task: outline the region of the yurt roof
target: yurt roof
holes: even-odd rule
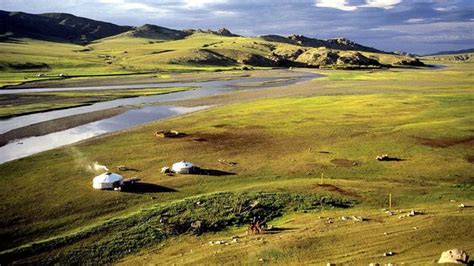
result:
[[[111,183],[119,181],[123,179],[124,178],[120,175],[113,173],[103,173],[103,174],[96,176],[93,180],[94,182],[103,183]]]
[[[183,161],[179,161],[181,162],[174,163],[172,166],[172,168],[176,169],[177,168],[183,169],[184,168],[190,168],[194,166],[191,162]]]

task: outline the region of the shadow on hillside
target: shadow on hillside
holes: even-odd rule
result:
[[[154,184],[148,183],[136,182],[138,183],[131,184],[123,187],[121,191],[123,192],[132,193],[161,193],[178,192],[178,191],[172,188],[170,188]]]
[[[200,168],[198,172],[195,174],[201,175],[218,176],[235,175],[237,174],[235,173],[230,172],[214,169],[204,169]]]
[[[295,229],[293,228],[276,228],[274,227],[270,229],[265,229],[264,233],[267,234],[276,234],[286,231],[291,231]]]

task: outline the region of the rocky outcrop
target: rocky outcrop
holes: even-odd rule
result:
[[[188,35],[196,33],[202,33],[211,34],[228,37],[238,37],[241,35],[234,34],[227,29],[226,28],[222,28],[216,31],[210,29],[206,30],[200,29],[188,29],[181,31],[187,33]]]
[[[211,65],[226,66],[235,65],[235,61],[231,59],[217,53],[208,50],[202,49],[197,49],[191,51],[184,56],[178,57],[171,60],[170,59],[170,63],[179,64],[186,64],[207,65]]]
[[[408,57],[404,57],[406,58],[400,60],[400,61],[394,63],[393,65],[404,66],[427,66],[417,58]]]
[[[176,40],[184,38],[190,34],[183,31],[181,31],[167,28],[149,24],[144,25],[136,28],[127,34],[134,37],[154,39],[167,40]]]
[[[239,35],[234,34],[227,29],[226,28],[222,28],[213,33],[221,36],[232,37],[238,37]]]
[[[296,61],[307,65],[313,67],[331,67],[333,66],[342,68],[349,67],[379,67],[380,63],[376,60],[365,56],[358,52],[346,51],[339,51],[330,49],[322,48],[318,48],[316,49],[312,49],[302,54],[298,57]]]
[[[341,50],[348,50],[368,52],[383,53],[383,51],[378,50],[374,48],[361,45],[350,40],[345,38],[339,38],[324,40],[313,38],[306,37],[302,35],[292,35],[287,38],[292,41],[296,44],[301,46],[318,47],[324,47],[332,49]]]

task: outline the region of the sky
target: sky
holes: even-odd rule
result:
[[[235,33],[247,36],[274,34],[285,35],[298,34],[322,39],[344,37],[365,45],[388,51],[402,51],[420,54],[425,54],[440,51],[474,48],[474,0],[261,0],[255,1],[245,0],[76,0],[0,0],[0,10],[21,11],[31,13],[62,12],[123,25],[138,26],[147,23],[178,29],[216,29],[225,27]]]

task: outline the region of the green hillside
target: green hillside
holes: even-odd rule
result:
[[[243,66],[258,67],[305,66],[327,68],[378,68],[382,66],[419,65],[419,62],[412,58],[391,54],[333,50],[325,48],[317,48],[307,47],[281,42],[273,42],[257,37],[229,37],[213,34],[197,32],[182,39],[175,40],[171,39],[169,34],[157,33],[156,28],[154,33],[138,34],[134,31],[95,41],[85,46],[28,39],[21,39],[14,42],[0,42],[0,85],[8,85],[39,80],[61,78],[57,75],[62,73],[69,77],[89,77],[105,75],[157,72],[186,71],[207,71],[241,69]],[[178,33],[172,31],[171,35]],[[42,76],[38,77],[41,72]]]

